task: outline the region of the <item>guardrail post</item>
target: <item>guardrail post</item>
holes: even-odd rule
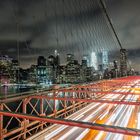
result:
[[[65,99],[64,102],[64,113],[65,111],[64,117],[68,116],[66,115],[67,105],[66,100]],[[64,98],[66,98],[66,93],[64,91]]]
[[[44,108],[42,107],[44,107],[43,103],[43,99],[44,98],[40,99],[40,116],[43,116],[45,114],[43,112]],[[40,128],[41,128],[42,131],[43,129],[43,122]]]
[[[24,126],[23,124],[24,128],[23,131],[24,135],[23,133],[23,139],[25,140],[26,138],[26,128],[27,130],[26,125],[26,119],[23,119]],[[26,114],[27,112],[26,108],[27,104],[27,99],[24,99],[23,102],[23,107],[22,105],[23,111],[23,113]]]
[[[56,98],[56,93],[54,91],[53,95],[54,97],[53,101],[54,99],[54,106],[53,110],[54,116],[56,119],[57,112],[56,105],[56,101],[55,96]]]

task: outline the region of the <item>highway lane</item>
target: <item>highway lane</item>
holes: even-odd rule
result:
[[[140,128],[136,127],[136,124],[139,124],[139,122],[137,122],[138,116],[139,115],[137,115],[139,111],[138,110],[139,107],[132,106],[126,105],[116,105],[119,107],[116,107],[116,111],[112,113],[114,114],[108,118],[108,121],[104,121],[103,123],[105,124],[109,124],[114,125],[125,127],[138,128],[138,129]],[[95,131],[93,130],[91,130],[84,139],[94,139],[111,140],[109,139],[115,140],[117,139],[122,140],[126,139],[126,140],[130,139],[134,139],[134,137],[129,136],[125,136],[121,134],[117,134],[101,132],[98,131],[98,133],[96,132],[96,136],[91,135],[89,134],[93,131],[94,133]],[[139,100],[139,95],[133,96],[135,95],[129,95],[125,98],[131,100]],[[128,88],[134,86],[134,88],[136,88],[135,83],[131,83],[133,84],[130,86],[125,86]],[[132,91],[128,91],[131,92],[135,92],[135,90],[130,90]],[[132,117],[135,116],[135,118]],[[88,137],[89,135],[91,136],[89,137]]]
[[[92,103],[90,104],[79,111],[68,117],[67,116],[68,119],[77,120],[88,122],[94,122],[104,124],[113,125],[118,126],[135,128],[140,129],[140,107],[136,107],[131,105],[115,105],[96,103]],[[131,139],[140,140],[140,138],[136,137],[127,136],[120,134],[109,133],[101,131],[85,129],[76,127],[72,127],[60,125],[52,125],[46,132],[39,136],[33,139],[36,140],[82,140],[80,139],[87,140],[93,139],[100,140],[124,140]],[[103,99],[108,98],[112,100],[115,99],[124,100],[124,99],[132,101],[133,100],[140,100],[140,96],[138,95],[122,95],[118,94],[118,95],[109,94],[104,96],[100,99]],[[139,90],[140,86],[139,81],[135,81],[135,82],[130,83],[127,85],[115,90],[115,92],[140,92],[136,89],[138,88]]]

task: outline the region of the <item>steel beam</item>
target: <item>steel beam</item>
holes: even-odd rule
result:
[[[78,90],[72,89],[64,89],[56,91],[58,92],[67,92],[72,93],[70,92],[82,93],[86,93],[91,94],[89,93],[102,94],[115,94],[128,95],[140,95],[140,93],[136,92],[138,93],[134,92],[122,92],[108,91],[97,91],[87,90],[86,88],[84,89],[83,87],[83,90],[79,90],[78,88]],[[121,88],[120,86],[120,89],[135,89],[133,88]],[[139,89],[140,89],[140,88],[136,88]],[[42,95],[44,95],[43,93]]]
[[[70,101],[86,102],[91,103],[92,102],[99,103],[103,103],[116,104],[120,104],[131,105],[135,105],[139,106],[140,104],[140,102],[136,101],[122,100],[111,100],[107,99],[103,100],[102,98],[102,100],[98,99],[86,99],[78,98],[64,97],[65,98],[61,97],[51,97],[43,95],[39,95],[41,96],[33,96],[29,98],[40,99],[44,99],[42,98],[49,100],[55,100],[53,99],[57,100]]]
[[[23,123],[24,127],[23,131],[24,135],[23,133],[23,139],[26,139],[26,132],[27,128],[26,124],[26,120],[27,119],[23,118]],[[27,110],[27,106],[26,108],[27,104],[26,100],[27,101],[28,100],[24,99],[23,102],[23,107],[22,105],[23,113],[26,114]]]
[[[140,130],[138,129],[127,128],[115,126],[99,124],[95,123],[86,122],[70,120],[54,118],[46,117],[35,116],[24,114],[16,113],[12,112],[8,112],[0,110],[0,115],[7,116],[16,117],[24,119],[39,121],[43,122],[47,122],[57,124],[72,126],[91,129],[102,131],[116,133],[118,133],[126,135],[136,136],[140,136]]]

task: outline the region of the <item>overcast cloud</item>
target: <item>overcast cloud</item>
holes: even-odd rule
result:
[[[91,51],[95,51],[99,52],[105,49],[111,51],[114,55],[119,51],[119,47],[110,29],[99,5],[97,0],[1,0],[0,5],[0,51],[1,55],[7,54],[13,57],[17,57],[17,41],[19,42],[20,52],[20,56],[21,66],[28,66],[33,63],[36,63],[36,60],[39,55],[43,55],[46,57],[54,52],[55,48],[60,52],[60,56],[67,53],[74,53],[79,60],[84,54],[90,54]],[[140,0],[105,0],[106,6],[123,47],[127,49],[129,58],[133,66],[135,66],[137,70],[140,70],[139,60],[140,58],[140,15],[139,17],[140,9]],[[61,58],[61,59],[63,63],[63,59]]]

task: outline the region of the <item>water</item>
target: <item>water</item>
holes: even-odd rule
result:
[[[39,89],[36,87],[26,87],[10,86],[1,86],[0,89],[0,100],[5,100],[9,98],[13,98],[18,96],[23,95],[33,94],[35,91],[37,94],[37,91],[41,91],[41,89]],[[12,108],[12,110],[15,110],[19,103],[18,102],[18,101],[14,102],[7,103],[8,106]],[[56,100],[56,109],[62,109],[60,101]],[[44,90],[50,90],[51,88],[52,87],[48,87],[46,88],[42,88],[42,92]],[[54,100],[51,100],[49,102],[51,105],[52,107],[54,102],[52,101]],[[47,106],[47,103],[44,102],[43,104],[46,106]],[[64,94],[60,94],[61,98],[63,95]],[[32,100],[32,102],[36,101],[37,100]],[[39,108],[38,104],[37,107],[38,108]],[[49,106],[49,108],[48,111],[50,108]],[[14,103],[14,107],[13,105]]]
[[[28,94],[33,93],[36,88],[37,90],[37,87],[26,87],[22,88],[17,86],[1,86],[0,89],[0,96],[1,100],[2,100],[9,96],[16,96],[13,94],[17,94],[15,95],[17,96],[21,94],[23,94],[23,92],[27,93]],[[12,110],[10,111],[15,111],[17,107],[20,103],[20,101],[18,101],[14,102],[6,103],[6,105]],[[19,125],[19,123],[16,119],[12,119],[11,123],[10,124],[7,129],[9,131],[10,131],[16,127],[20,126]],[[63,107],[61,103],[59,102],[61,101],[56,100],[56,109],[59,110],[63,109]],[[3,122],[3,127],[5,128],[7,124],[10,120],[10,118],[5,116]],[[48,106],[47,115],[51,114],[52,112],[51,108],[50,108],[46,102],[43,102],[44,106]],[[28,104],[27,110],[27,114],[31,114],[29,113],[33,110],[32,109]],[[51,100],[49,101],[48,101],[52,107],[54,106],[53,103],[55,103]],[[36,108],[38,112],[40,107],[38,103],[36,107]],[[20,107],[18,112],[21,113],[22,113],[22,107]],[[34,100],[32,100],[31,103],[34,104],[37,102]],[[60,97],[63,97],[64,96],[62,92],[60,95]],[[4,140],[7,140],[11,137],[9,137]],[[70,105],[70,103],[67,103],[67,105]],[[36,115],[36,113],[33,113],[33,115]],[[5,111],[8,111],[6,108]]]
[[[43,86],[45,85],[30,86],[20,86],[14,85],[4,86],[0,86],[0,99],[1,97],[5,97],[15,94],[19,94],[19,96],[22,92],[22,95],[24,91],[25,92],[32,91],[30,92],[29,93],[29,94],[34,91],[36,92],[39,91],[46,90],[50,90],[60,87],[67,87],[70,85],[66,84],[63,84],[59,85],[47,85]]]
[[[0,86],[0,97],[6,97],[13,94],[17,94],[18,93],[19,94],[25,92],[30,91],[34,89],[33,87],[26,87],[22,88],[24,87],[12,86]]]

